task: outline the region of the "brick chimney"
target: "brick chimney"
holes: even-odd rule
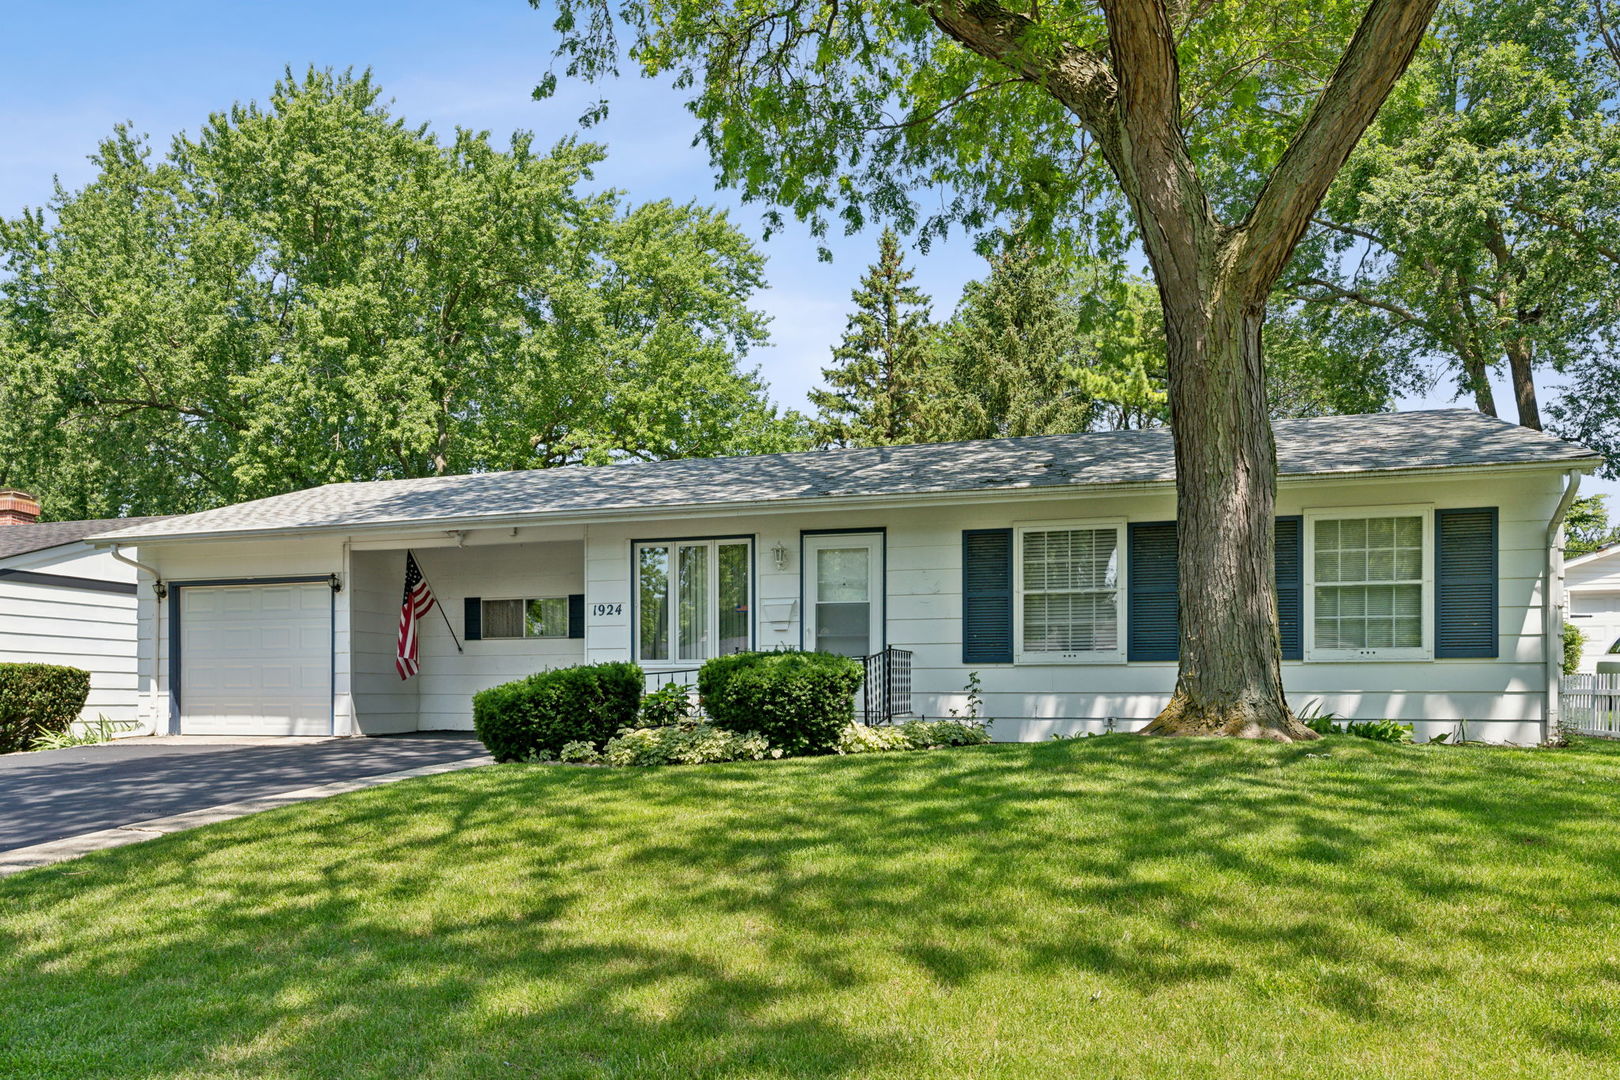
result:
[[[0,490],[0,527],[11,525],[31,524],[37,521],[40,515],[40,506],[37,500],[24,492],[13,490]]]

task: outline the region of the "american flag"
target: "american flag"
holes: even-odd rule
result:
[[[408,553],[397,643],[396,669],[403,681],[418,673],[418,621],[431,611],[436,599],[419,568],[412,553]]]

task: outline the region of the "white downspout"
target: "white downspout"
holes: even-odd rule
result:
[[[116,543],[109,547],[108,552],[115,560],[151,575],[154,580],[154,611],[150,649],[151,692],[147,695],[143,710],[150,720],[152,735],[169,734],[171,725],[159,715],[158,704],[159,697],[158,690],[161,680],[161,636],[163,632],[163,602],[167,594],[167,589],[158,570],[120,552]],[[139,606],[137,600],[137,648],[141,646],[139,630]]]
[[[1544,656],[1545,664],[1545,694],[1543,743],[1555,739],[1560,723],[1560,685],[1562,673],[1564,608],[1563,585],[1563,545],[1562,530],[1567,511],[1578,493],[1582,474],[1580,470],[1569,470],[1565,475],[1566,483],[1560,500],[1548,524],[1546,534],[1546,571],[1543,595]]]

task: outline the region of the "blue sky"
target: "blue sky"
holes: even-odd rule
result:
[[[529,93],[548,65],[552,42],[548,15],[521,0],[268,2],[228,0],[131,4],[86,0],[47,3],[0,1],[0,215],[48,200],[54,176],[73,188],[91,176],[87,156],[116,123],[127,120],[162,148],[178,130],[195,130],[208,113],[236,101],[264,97],[286,65],[371,68],[400,116],[447,132],[457,126],[491,130],[501,138],[518,128],[533,130],[545,143],[573,132],[583,104],[605,94],[614,102],[611,118],[587,136],[608,146],[609,158],[596,172],[599,185],[624,189],[634,199],[693,199],[731,209],[733,220],[758,239],[760,208],[742,205],[731,192],[716,189],[705,151],[691,145],[695,124],[670,88],[634,77],[600,88],[564,84],[556,99],[534,103]],[[875,250],[875,233],[833,238],[834,262],[821,263],[804,228],[793,227],[764,245],[771,287],[757,301],[773,318],[773,346],[755,357],[779,402],[799,409],[843,327],[850,291]],[[960,236],[914,258],[920,286],[934,297],[936,314],[951,309],[963,282],[981,275],[983,263]],[[1449,387],[1402,404],[1409,409],[1450,405]],[[1498,387],[1499,405],[1511,408],[1511,393]]]

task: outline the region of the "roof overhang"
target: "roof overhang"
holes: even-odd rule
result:
[[[1014,496],[1041,501],[1136,493],[1174,493],[1173,478],[1142,481],[1044,486],[1022,484],[966,491],[902,492],[853,495],[816,495],[770,500],[742,500],[489,515],[462,515],[428,519],[409,517],[352,523],[330,522],[264,528],[215,530],[206,532],[125,534],[115,532],[86,537],[85,541],[98,548],[230,540],[258,540],[299,536],[358,536],[412,530],[439,532],[546,525],[563,526],[631,520],[657,520],[690,516],[694,514],[754,516],[790,511],[854,509],[881,504],[935,505],[978,504]],[[1279,489],[1332,480],[1350,483],[1432,478],[1575,471],[1590,472],[1604,463],[1599,456],[1560,461],[1437,466],[1412,469],[1336,470],[1279,475]]]

